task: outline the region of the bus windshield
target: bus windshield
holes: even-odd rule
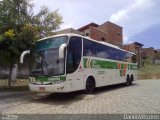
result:
[[[51,38],[37,42],[33,51],[32,52],[32,60],[33,58],[31,65],[32,67],[31,72],[31,76],[35,76],[40,75],[47,76],[60,75],[64,74],[64,59],[66,58],[59,58],[59,48],[62,44],[67,43],[69,37],[63,36],[59,37]]]

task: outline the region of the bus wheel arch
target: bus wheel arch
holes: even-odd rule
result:
[[[85,88],[85,92],[88,94],[92,94],[93,93],[96,86],[96,82],[94,77],[92,76],[88,76],[86,80]]]

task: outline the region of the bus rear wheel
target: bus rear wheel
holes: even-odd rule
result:
[[[132,73],[131,78],[132,83],[134,81],[134,77]]]
[[[126,81],[126,85],[128,86],[132,85],[132,81],[133,81],[131,77],[128,75],[127,74]]]
[[[133,81],[134,81],[134,77],[132,73],[130,80],[131,78],[131,84],[130,82],[131,86]]]
[[[95,82],[94,78],[90,77],[89,77],[86,82],[86,87],[85,92],[88,94],[92,94],[94,92],[95,86]]]

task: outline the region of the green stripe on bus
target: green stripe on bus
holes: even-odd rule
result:
[[[88,66],[91,66],[91,68],[104,68],[113,69],[117,69],[117,63],[113,62],[107,61],[96,60],[92,59],[91,62],[87,62],[90,60],[86,58],[84,58],[84,68],[88,68]],[[87,65],[88,64],[90,65]]]
[[[127,65],[128,67],[128,69],[135,70],[137,69],[137,65],[129,64],[120,63],[116,62],[108,61],[98,60],[86,58],[83,59],[84,63],[84,68],[99,68],[114,69],[127,69]],[[118,66],[119,63],[120,66]]]

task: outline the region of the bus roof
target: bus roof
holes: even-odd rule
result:
[[[120,47],[114,45],[106,42],[100,41],[95,40],[89,37],[84,36],[72,33],[68,33],[64,34],[60,34],[56,35],[43,38],[37,41],[47,40],[46,39],[57,37],[64,36],[72,37],[71,36],[83,37],[82,38],[88,39],[95,42],[105,45],[109,46],[113,48],[118,49],[122,51],[128,52],[128,53],[136,55],[135,54],[135,53],[128,51],[125,50],[120,48]]]

